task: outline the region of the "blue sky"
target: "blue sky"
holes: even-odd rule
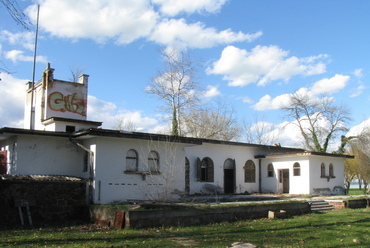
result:
[[[147,132],[161,132],[168,127],[168,123],[164,123],[156,109],[161,103],[158,99],[145,93],[145,88],[161,66],[161,58],[157,50],[172,46],[189,48],[196,59],[201,60],[203,66],[199,71],[199,84],[208,91],[208,102],[220,97],[235,107],[239,122],[255,120],[255,115],[279,129],[287,120],[278,108],[288,95],[299,90],[308,92],[314,96],[328,95],[351,109],[353,119],[349,128],[369,124],[369,110],[370,92],[368,86],[370,67],[370,16],[370,1],[314,0],[293,1],[241,0],[141,0],[119,1],[97,0],[81,1],[61,0],[44,0],[40,2],[40,27],[35,80],[39,79],[47,61],[55,70],[55,78],[65,80],[71,79],[70,69],[78,67],[89,76],[89,99],[88,120],[103,121],[103,128],[112,128],[115,122],[122,117],[133,122],[139,130]],[[23,127],[24,83],[32,79],[32,63],[34,35],[34,25],[28,31],[15,24],[1,4],[0,9],[0,61],[13,73],[9,75],[1,74],[0,91],[2,97],[0,101],[0,126]],[[279,135],[278,141],[287,146],[295,146],[300,137],[290,129]],[[34,23],[36,16],[36,1],[18,1],[21,8]]]

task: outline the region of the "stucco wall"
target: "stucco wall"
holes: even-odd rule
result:
[[[21,175],[68,175],[81,177],[82,173],[84,158],[84,152],[75,145],[70,142],[68,138],[44,136],[26,135],[18,135],[18,136],[2,142],[0,146],[9,149],[8,156],[8,165],[10,174]]]
[[[310,157],[310,171],[311,175],[310,182],[310,194],[344,194],[343,188],[344,184],[344,160],[340,158],[331,157],[315,156]],[[321,165],[323,162],[325,165],[325,175],[328,177],[329,175],[329,164],[331,163],[333,166],[334,173],[334,178],[322,178],[321,175]]]
[[[186,148],[186,156],[189,160],[190,164],[190,194],[201,193],[204,185],[210,183],[220,187],[223,191],[224,187],[224,164],[227,159],[235,159],[236,174],[236,186],[235,193],[241,193],[250,192],[248,193],[258,192],[259,188],[258,179],[259,168],[258,170],[258,159],[253,158],[258,153],[257,149],[250,147],[246,147],[205,143],[201,146],[192,146]],[[206,157],[211,158],[214,164],[214,182],[201,182],[197,181],[197,157],[201,160]],[[254,162],[256,170],[256,181],[253,183],[244,183],[244,168],[245,164],[248,160],[252,160]]]
[[[150,141],[109,138],[96,138],[95,165],[95,176],[94,195],[95,203],[105,204],[115,201],[124,201],[130,199],[136,199],[140,200],[147,199],[153,199],[158,200],[169,197],[172,198],[177,198],[178,194],[170,194],[175,190],[183,193],[185,187],[184,168],[185,160],[184,145],[182,144]],[[126,173],[126,154],[129,149],[133,149],[137,151],[139,159],[138,173]],[[159,159],[160,175],[148,174],[148,153],[153,150],[159,154]]]
[[[267,193],[278,193],[278,176],[279,170],[285,169],[289,169],[289,194],[309,194],[309,172],[310,174],[308,157],[280,157],[282,158],[277,157],[277,158],[262,159],[261,168],[261,188],[262,192]],[[300,165],[301,172],[299,176],[293,176],[293,166],[297,161]],[[271,163],[273,164],[274,172],[274,177],[267,177],[267,166]]]

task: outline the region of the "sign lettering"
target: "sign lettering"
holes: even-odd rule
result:
[[[50,94],[49,95],[48,100],[48,104],[51,109],[55,111],[63,112],[67,112],[66,111],[79,114],[83,116],[86,116],[86,105],[87,105],[85,100],[78,99],[76,98],[76,94],[73,94],[65,96],[62,93],[58,92],[54,92]]]

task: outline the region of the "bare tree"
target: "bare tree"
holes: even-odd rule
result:
[[[260,117],[256,115],[254,117],[254,121],[252,122],[247,122],[245,121],[243,125],[243,132],[245,136],[246,142],[250,143],[266,145],[270,145],[275,143],[276,142],[278,129],[275,126],[275,125],[266,121],[265,117]]]
[[[231,106],[226,104],[226,102],[218,99],[213,105],[206,107],[192,109],[188,111],[188,113],[183,116],[184,133],[188,136],[199,138],[215,139],[220,140],[236,140],[239,138],[242,128],[238,124],[236,117],[234,108]]]
[[[80,67],[76,66],[72,67],[70,67],[71,78],[70,76],[69,81],[74,82],[78,82],[80,74],[81,76],[85,70]]]
[[[163,141],[156,141],[152,140],[148,142],[147,147],[142,147],[141,157],[149,157],[146,162],[142,161],[144,170],[146,170],[141,172],[143,177],[143,182],[140,186],[141,190],[149,200],[160,202],[167,202],[178,199],[180,197],[185,194],[184,188],[186,182],[179,180],[179,176],[184,175],[185,166],[184,156],[182,160],[177,154],[181,153],[181,147],[175,142],[171,140]]]
[[[335,105],[333,98],[326,97],[318,98],[313,98],[306,94],[295,93],[290,95],[289,103],[281,108],[286,112],[289,119],[294,119],[290,123],[298,127],[303,138],[305,147],[312,151],[321,152],[325,153],[326,152],[331,141],[336,138],[337,135],[348,130],[346,126],[350,119],[350,111],[345,105]]]
[[[355,159],[352,161],[346,162],[345,167],[345,172],[349,172],[348,175],[348,182],[351,178],[349,177],[356,178],[363,183],[364,187],[364,193],[367,193],[370,182],[370,156],[369,152],[370,148],[370,134],[369,130],[366,126],[359,134],[355,136],[351,136],[353,138],[347,142],[349,148],[349,152],[354,155],[355,155]],[[346,180],[347,182],[347,177]]]
[[[121,116],[115,122],[113,128],[114,130],[125,131],[137,131],[138,129],[134,122],[132,120],[126,119],[125,118]]]
[[[350,188],[351,184],[353,180],[354,179],[358,178],[359,171],[358,170],[358,161],[356,161],[356,157],[355,159],[349,159],[345,160],[344,173],[345,183],[346,191],[348,192]]]
[[[171,49],[165,49],[159,52],[164,60],[164,69],[158,71],[158,75],[152,79],[150,85],[146,88],[146,92],[155,96],[164,101],[163,110],[172,116],[172,126],[171,135],[181,135],[181,127],[180,118],[184,109],[189,108],[195,105],[199,102],[198,96],[201,89],[196,80],[196,75],[198,66],[197,61],[192,58],[189,52],[173,48]]]

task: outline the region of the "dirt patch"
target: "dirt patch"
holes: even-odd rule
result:
[[[192,247],[198,244],[193,240],[183,237],[171,237],[170,239],[176,242],[181,245],[185,246],[186,247]]]

